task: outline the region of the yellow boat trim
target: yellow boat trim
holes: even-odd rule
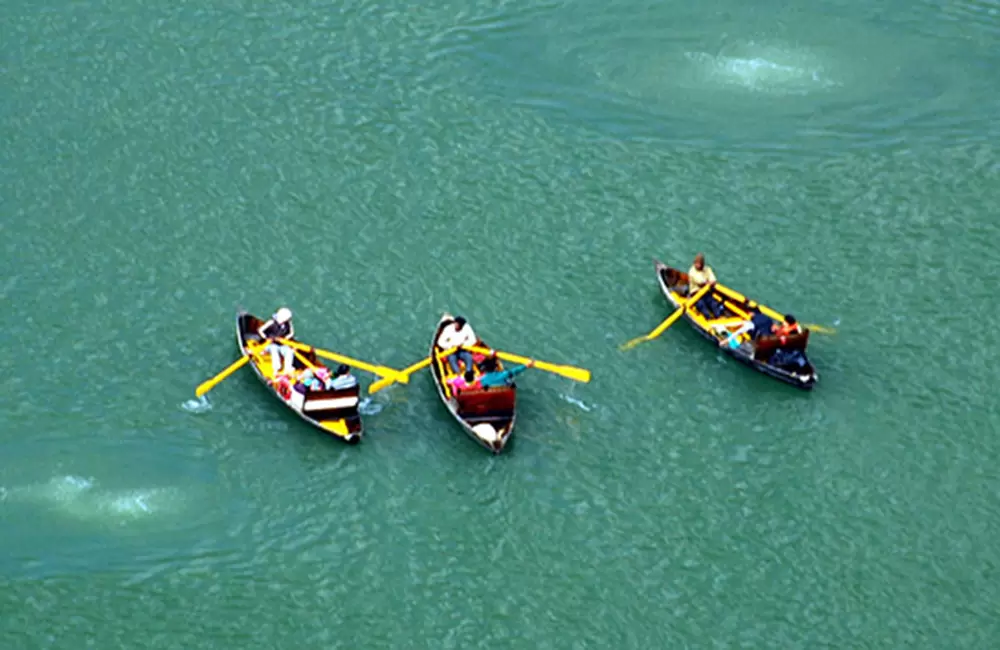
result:
[[[713,325],[735,323],[751,319],[749,310],[758,310],[766,316],[780,323],[784,321],[785,316],[765,305],[749,299],[742,294],[720,283],[716,283],[713,297],[723,304],[725,308],[740,317],[739,319],[716,319],[709,322],[702,314],[692,307],[688,312],[695,322],[704,329],[711,329]],[[685,299],[679,293],[670,289],[670,293],[679,304]],[[749,340],[749,334],[745,333],[738,338],[738,340]],[[725,300],[722,294],[733,300]],[[721,338],[728,338],[728,334],[718,337]],[[735,301],[741,305],[734,304]]]
[[[346,437],[349,433],[345,420],[340,419],[338,420],[329,420],[318,422],[324,430],[325,430],[341,437]]]
[[[780,322],[784,322],[784,315],[779,313],[767,306],[756,301],[748,299],[743,295],[735,291],[730,288],[720,284],[716,284],[716,289],[726,294],[735,300],[741,303],[750,309],[757,309],[763,314],[774,320]]]
[[[442,379],[443,390],[447,399],[452,397],[450,387],[448,383],[449,375],[445,370],[445,365],[442,361],[441,357],[437,354],[437,350],[435,347],[434,352],[435,361]]]

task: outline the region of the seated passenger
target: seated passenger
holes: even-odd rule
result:
[[[447,380],[454,394],[471,390],[481,388],[480,382],[476,379],[473,371],[469,370],[463,375],[458,375]]]
[[[771,327],[771,331],[775,336],[779,337],[779,341],[783,345],[788,342],[786,337],[802,333],[802,329],[793,315],[790,314],[785,316],[783,325],[773,324]]]
[[[322,390],[323,386],[323,382],[317,377],[317,373],[307,367],[302,373],[300,379],[300,383],[307,391],[313,391]]]
[[[522,364],[505,370],[498,370],[498,365],[494,356],[485,359],[481,367],[483,374],[479,379],[479,384],[482,388],[487,389],[500,386],[510,386],[514,381],[514,377],[535,364],[534,360],[530,361],[526,364]]]
[[[327,381],[327,388],[333,390],[341,390],[355,387],[358,383],[357,379],[350,373],[350,369],[347,365],[341,364],[337,369],[336,374],[332,379]]]
[[[751,322],[753,326],[751,335],[754,341],[764,336],[768,336],[772,334],[775,323],[772,319],[758,311],[752,314],[751,318]]]

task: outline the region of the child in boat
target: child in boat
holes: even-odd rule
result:
[[[530,361],[526,364],[522,364],[505,370],[498,370],[498,366],[495,354],[493,356],[486,358],[480,366],[482,374],[478,381],[480,386],[485,389],[503,386],[510,386],[513,382],[515,376],[534,365],[534,360]]]
[[[469,370],[463,375],[458,375],[447,381],[455,394],[469,390],[477,389],[481,388],[480,380],[476,379],[473,371]]]
[[[320,391],[329,388],[330,380],[330,370],[324,367],[318,367],[314,370],[308,368],[303,371],[299,382],[309,391]]]

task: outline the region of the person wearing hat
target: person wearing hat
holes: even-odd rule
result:
[[[280,307],[270,319],[258,328],[258,334],[262,340],[270,340],[265,350],[270,353],[272,365],[275,374],[291,374],[293,370],[294,353],[290,347],[277,343],[273,339],[277,338],[294,339],[294,328],[292,322],[292,311],[286,307]]]

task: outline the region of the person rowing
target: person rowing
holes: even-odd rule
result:
[[[291,310],[286,307],[281,307],[273,314],[271,318],[260,326],[257,331],[261,339],[269,342],[263,350],[270,353],[272,368],[275,374],[292,374],[293,370],[294,353],[292,349],[285,345],[275,342],[275,338],[294,339],[294,329]]]
[[[437,340],[437,345],[441,348],[446,350],[453,347],[458,348],[454,353],[448,356],[448,362],[454,374],[460,374],[459,360],[463,361],[466,372],[474,370],[474,362],[471,352],[461,348],[474,346],[478,341],[478,337],[463,316],[457,316],[454,320],[443,328]]]
[[[701,253],[697,253],[693,264],[688,271],[688,289],[687,294],[690,298],[707,285],[712,286],[718,283],[712,267],[705,265],[705,256]],[[694,306],[705,316],[711,318],[717,318],[723,313],[724,309],[714,298],[709,289]]]

